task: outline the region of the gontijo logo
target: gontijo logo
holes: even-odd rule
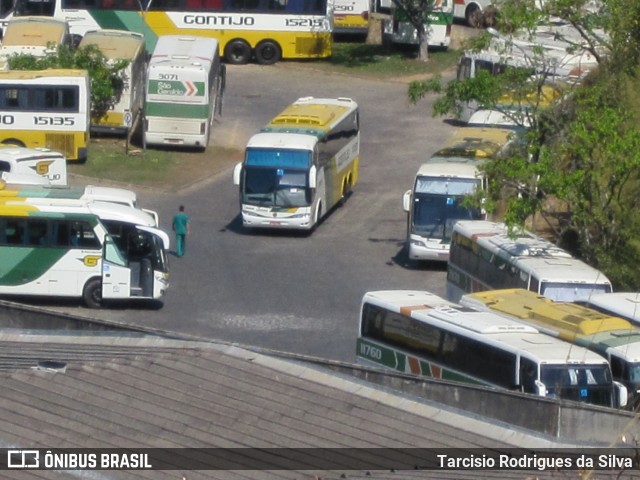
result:
[[[7,468],[11,469],[16,468],[22,469],[29,468],[39,468],[40,463],[39,458],[39,450],[7,450]]]
[[[39,162],[34,166],[29,167],[32,168],[37,174],[41,175],[45,175],[49,173],[49,169],[50,165],[54,162],[51,160],[47,160],[49,161],[41,161]]]
[[[84,257],[83,256],[82,261],[84,265],[89,267],[93,267],[97,266],[98,263],[101,258],[101,256],[92,255],[88,255]]]

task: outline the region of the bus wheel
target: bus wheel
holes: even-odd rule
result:
[[[473,28],[481,28],[483,24],[483,14],[481,10],[476,6],[470,6],[467,10],[465,14],[467,24]]]
[[[351,193],[351,185],[349,180],[345,180],[344,184],[343,184],[341,197],[339,203],[340,206],[343,206],[346,202]]]
[[[102,288],[101,279],[95,278],[88,281],[84,288],[83,293],[83,300],[87,307],[92,308],[100,308],[102,305]]]
[[[18,140],[14,139],[10,139],[3,141],[2,144],[5,145],[20,147],[24,148],[25,146],[25,144]]]
[[[251,48],[245,41],[241,40],[233,40],[226,45],[225,52],[225,57],[227,62],[235,65],[246,64],[250,61],[251,57]]]
[[[275,42],[270,40],[266,40],[259,43],[256,47],[255,51],[256,59],[259,64],[266,65],[274,64],[280,60],[282,56],[282,52],[280,46]]]

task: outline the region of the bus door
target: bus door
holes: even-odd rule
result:
[[[131,274],[128,262],[115,242],[111,235],[106,235],[103,247],[102,272],[102,298],[106,299],[129,298],[131,294]]]

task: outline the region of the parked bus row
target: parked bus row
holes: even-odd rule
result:
[[[405,373],[523,393],[541,397],[576,401],[606,407],[622,408],[628,404],[628,391],[618,371],[612,372],[612,366],[603,355],[582,345],[572,344],[544,333],[540,329],[514,318],[506,318],[494,312],[479,311],[452,303],[428,292],[399,290],[367,292],[362,299],[356,353],[358,362]]]
[[[190,36],[162,36],[147,68],[144,37],[139,34],[121,30],[87,31],[78,48],[85,48],[92,45],[98,48],[110,63],[120,60],[127,62],[112,108],[101,116],[92,115],[90,101],[90,80],[85,70],[0,71],[0,144],[33,148],[46,148],[63,153],[69,161],[85,162],[91,132],[129,134],[131,129],[142,128],[145,145],[207,148],[214,120],[221,111],[225,72],[219,58],[217,41],[211,38]],[[15,17],[8,30],[18,23],[28,17]]]

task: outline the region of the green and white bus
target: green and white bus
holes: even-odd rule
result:
[[[220,113],[224,84],[225,70],[220,60],[217,40],[204,37],[170,35],[159,38],[149,62],[147,77],[144,128],[144,141],[146,145],[158,145],[184,147],[195,147],[204,150],[208,144],[215,115]]]
[[[571,400],[608,407],[617,407],[627,404],[627,390],[623,385],[614,382],[609,364],[603,357],[589,350],[546,335],[529,325],[491,313],[478,311],[456,305],[428,292],[399,290],[395,291],[375,291],[366,293],[362,300],[356,355],[359,362],[368,365],[387,368],[405,373],[517,391],[544,397]]]
[[[0,202],[0,295],[82,298],[88,307],[97,308],[103,305],[103,300],[130,299],[161,300],[168,288],[168,260],[169,236],[155,227],[139,224],[131,215],[138,216],[145,213],[125,206],[103,202],[34,204],[17,201]]]
[[[451,42],[451,37],[453,21],[453,0],[433,0],[434,6],[424,22],[428,38],[428,46],[434,48],[448,48]],[[408,20],[406,13],[393,2],[391,2],[390,9],[391,18],[383,21],[383,42],[386,44],[418,45],[418,37],[416,29]]]
[[[311,230],[337,205],[345,202],[358,178],[360,134],[359,129],[359,111],[357,103],[349,98],[322,98],[307,97],[299,99],[275,117],[257,134],[251,137],[246,147],[244,162],[236,164],[233,175],[234,184],[239,186],[242,221],[245,227]]]

